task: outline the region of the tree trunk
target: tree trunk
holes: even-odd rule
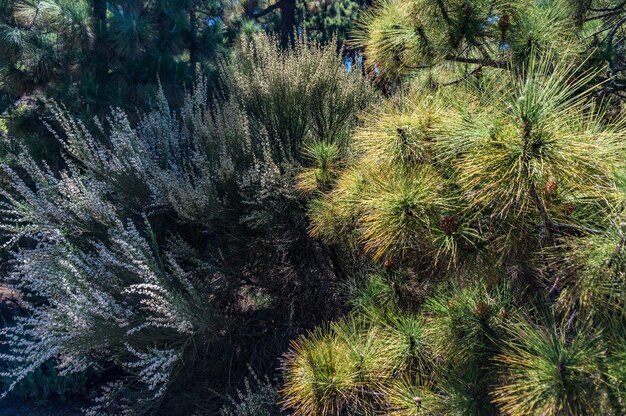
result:
[[[196,6],[192,5],[189,11],[190,27],[191,27],[190,34],[189,50],[190,58],[190,65],[194,81],[196,76],[197,56],[197,30],[198,32],[197,23]]]
[[[99,83],[105,78],[108,71],[107,62],[106,32],[107,28],[106,16],[107,12],[107,0],[92,0],[93,24],[95,35],[93,47],[93,55],[95,62],[95,73],[97,82]]]
[[[254,19],[256,17],[255,14],[255,10],[257,10],[258,6],[258,0],[249,0],[243,4],[244,10],[243,9],[243,14],[246,18],[250,19]]]
[[[296,0],[282,0],[280,9],[281,11],[281,45],[285,48],[289,46],[294,44],[294,32],[296,12]]]
[[[583,0],[576,2],[575,8],[575,19],[578,27],[582,28],[585,22],[585,18],[587,13],[589,9],[592,5],[592,0]]]
[[[281,47],[286,48],[294,44],[295,40],[294,29],[295,29],[296,13],[296,0],[277,0],[276,2],[262,10],[252,14],[252,16],[256,19],[260,18],[279,9],[281,14],[280,35]],[[249,5],[247,10],[253,10],[253,8]],[[257,3],[253,1],[252,5],[256,5]]]

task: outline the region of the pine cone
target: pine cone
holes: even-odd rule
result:
[[[451,235],[457,230],[458,224],[457,220],[454,217],[450,216],[445,216],[441,218],[440,223],[440,229],[450,236]]]
[[[506,14],[502,16],[501,17],[498,22],[498,27],[502,33],[503,37],[510,24],[510,15]]]
[[[384,262],[384,268],[387,270],[389,270],[393,268],[394,266],[394,262],[392,260],[388,259],[387,258]]]
[[[549,196],[552,196],[556,190],[557,190],[558,186],[557,182],[553,179],[550,179],[545,185],[544,189],[545,193]]]
[[[483,302],[478,302],[480,303],[477,303],[474,310],[474,313],[478,319],[484,320],[488,319],[491,315],[492,311],[491,305],[488,304]]]

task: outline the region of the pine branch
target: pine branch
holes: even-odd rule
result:
[[[622,1],[617,5],[613,7],[601,8],[599,8],[589,7],[589,10],[597,12],[602,12],[619,10],[625,7],[626,5],[626,1]]]
[[[586,18],[585,21],[591,21],[613,16],[619,14],[626,12],[626,9],[620,9],[616,10],[613,10],[596,15]]]
[[[281,8],[284,4],[284,0],[279,0],[277,2],[258,12],[253,13],[253,18],[259,18],[264,16],[272,12],[277,9]]]
[[[456,56],[448,54],[445,57],[446,60],[462,63],[476,64],[484,66],[504,69],[508,68],[508,63],[501,61],[496,61],[490,58],[484,58],[480,59],[476,58],[471,58]]]
[[[451,25],[451,20],[449,16],[448,12],[444,5],[442,0],[437,0],[437,4],[441,12],[443,18],[450,27]]]
[[[479,73],[483,70],[483,66],[481,65],[472,71],[467,73],[460,78],[446,83],[439,83],[438,85],[443,87],[448,86],[455,85],[465,80],[474,75]]]

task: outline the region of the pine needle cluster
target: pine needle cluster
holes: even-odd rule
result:
[[[506,6],[505,2],[379,2],[364,23],[363,41],[371,70],[384,77],[446,60],[483,67],[447,85],[433,78],[416,76],[411,84],[362,117],[363,123],[355,132],[349,156],[333,160],[330,185],[319,186],[310,207],[310,234],[331,244],[357,244],[381,269],[365,277],[349,295],[353,308],[345,319],[295,342],[284,360],[284,406],[300,415],[315,415],[327,406],[326,397],[305,389],[317,375],[318,357],[303,352],[325,342],[338,342],[353,328],[347,323],[362,319],[359,342],[363,346],[369,342],[369,331],[381,331],[377,336],[392,364],[380,365],[377,380],[361,390],[341,389],[328,414],[460,415],[550,415],[623,414],[624,408],[622,360],[624,347],[623,254],[623,180],[626,125],[600,97],[599,69],[590,70],[588,64],[561,59],[567,48],[555,52],[553,41],[564,42],[573,24],[565,2],[531,2],[524,17],[507,8],[511,20],[506,34],[510,49],[503,66],[486,58],[481,51],[490,30],[499,30],[484,23],[484,15]],[[356,372],[351,361],[337,357],[330,370],[347,379]],[[533,38],[529,50],[514,41],[518,32]],[[468,24],[458,39],[444,29],[462,23]],[[536,34],[523,24],[530,19]]]

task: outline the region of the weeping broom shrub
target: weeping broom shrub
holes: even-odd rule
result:
[[[33,401],[43,404],[58,402],[70,403],[75,400],[79,401],[83,401],[90,395],[95,379],[94,374],[86,372],[74,374],[70,376],[60,376],[55,364],[53,361],[49,361],[32,373],[12,390],[8,397],[9,400],[14,400],[22,402]],[[3,389],[7,389],[8,385],[3,385]]]
[[[261,36],[253,42],[244,42],[241,53],[232,65],[222,70],[222,78],[227,82],[226,93],[232,93],[249,117],[252,129],[266,134],[270,149],[278,160],[286,162],[302,161],[304,154],[301,148],[309,136],[325,143],[345,146],[354,123],[355,110],[362,108],[372,99],[372,92],[363,81],[359,71],[349,71],[337,63],[336,45],[332,41],[326,46],[309,48],[304,37],[298,39],[293,49],[283,50],[275,40]]]
[[[281,52],[273,40],[262,36],[243,45],[240,62],[225,65],[230,75],[224,77],[226,96],[212,96],[204,79],[199,80],[179,111],[171,111],[162,93],[158,96],[156,108],[133,125],[121,110],[114,110],[108,119],[96,122],[100,131],[93,133],[56,103],[50,106],[53,117],[50,126],[63,146],[65,167],[59,172],[21,152],[16,168],[2,167],[10,185],[2,189],[2,231],[12,255],[11,270],[6,283],[21,294],[28,313],[0,331],[5,349],[1,358],[16,365],[3,373],[10,381],[9,391],[48,360],[56,359],[61,376],[107,368],[108,381],[86,414],[189,414],[196,407],[210,413],[215,402],[203,389],[226,392],[239,381],[224,381],[224,374],[244,372],[238,365],[254,355],[251,344],[267,342],[267,349],[280,348],[282,332],[294,333],[293,322],[319,319],[307,302],[325,305],[318,313],[332,313],[334,268],[327,252],[306,235],[305,209],[293,187],[300,158],[298,152],[310,143],[337,143],[355,124],[354,116],[369,93],[368,85],[355,74],[348,74],[333,50],[301,42],[295,52]],[[259,82],[257,93],[264,91],[266,104],[256,113],[244,93],[250,81]],[[264,328],[258,336],[245,329],[248,318],[257,314],[256,325]],[[248,69],[241,62],[253,62],[255,55],[263,56],[263,67]],[[301,127],[291,129],[269,123],[282,118]],[[260,80],[256,74],[270,67],[280,72]],[[308,103],[290,113],[284,109],[298,100]],[[313,100],[324,100],[324,108],[314,109]],[[190,401],[190,392],[205,392]],[[319,116],[330,123],[321,127]],[[342,118],[327,119],[328,113]]]
[[[275,416],[281,414],[278,404],[280,400],[280,396],[274,382],[273,384],[268,377],[262,379],[252,371],[250,377],[246,378],[244,382],[244,390],[237,391],[236,397],[231,397],[231,403],[223,406],[220,410],[220,416]]]

